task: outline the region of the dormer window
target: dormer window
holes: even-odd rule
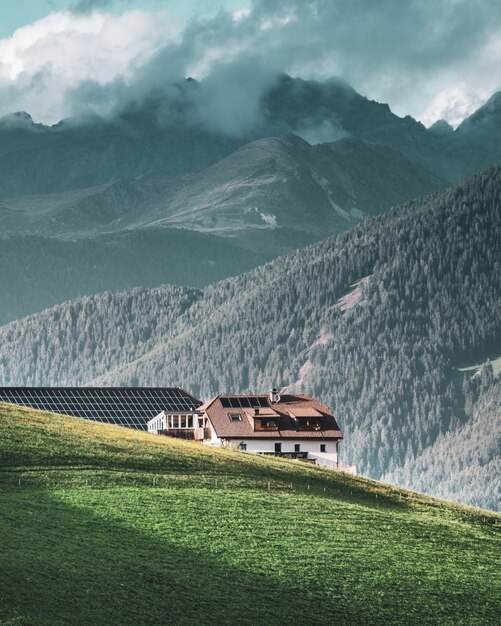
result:
[[[279,415],[266,415],[262,416],[258,415],[254,415],[254,430],[259,431],[271,431],[279,429]]]
[[[265,428],[276,428],[277,426],[277,421],[274,419],[263,419],[261,422],[262,426]]]
[[[321,430],[321,419],[318,417],[303,417],[298,419],[298,430]]]

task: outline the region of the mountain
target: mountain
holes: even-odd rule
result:
[[[283,228],[297,231],[298,235],[305,232],[316,238],[326,233],[344,230],[364,218],[378,213],[395,204],[446,186],[445,182],[390,148],[357,140],[345,139],[332,143],[313,146],[294,134],[282,137],[263,139],[244,145],[229,156],[197,174],[176,178],[167,178],[151,174],[69,192],[11,197],[3,200],[0,210],[0,223],[3,237],[29,234],[65,238],[72,238],[141,228],[176,227],[233,237],[256,229]]]
[[[154,109],[145,105],[140,111],[126,113],[107,119],[95,117],[85,118],[70,118],[50,127],[33,123],[30,116],[24,113],[13,116],[0,119],[0,197],[22,194],[54,193],[104,184],[118,179],[134,177],[161,170],[166,176],[175,176],[200,170],[232,152],[241,143],[223,135],[204,131],[188,125],[179,127],[175,125],[165,126],[160,123]]]
[[[59,193],[9,197],[0,202],[0,259],[4,270],[0,282],[4,296],[0,305],[0,324],[68,299],[109,289],[113,290],[142,285],[156,286],[166,282],[202,287],[221,278],[240,273],[284,253],[350,227],[365,217],[379,213],[397,202],[443,187],[445,183],[391,149],[354,140],[346,140],[314,147],[298,137],[291,135],[283,138],[258,140],[241,148],[227,158],[192,176],[168,178],[155,174],[111,182],[95,187]]]
[[[495,624],[498,613],[499,515],[429,498],[350,475],[296,462],[205,446],[119,427],[4,405],[0,405],[0,543],[0,623],[5,624],[67,625],[86,624],[154,625],[165,623],[219,625],[332,624],[333,614],[338,624],[435,624],[446,621],[456,624]]]
[[[391,149],[377,145],[370,145],[358,140],[341,140],[335,143],[313,146],[295,135],[288,135],[282,138],[263,139],[247,144],[228,157],[200,173],[185,180],[183,186],[138,208],[139,218],[121,217],[116,223],[136,228],[145,224],[179,226],[234,238],[252,236],[252,231],[287,229],[296,233],[295,239],[288,247],[288,251],[297,246],[296,242],[305,234],[312,240],[323,237],[327,233],[340,232],[369,216],[376,214],[403,200],[446,186],[446,183]]]
[[[454,134],[454,146],[464,163],[467,169],[476,168],[485,168],[494,163],[499,163],[499,148],[501,140],[501,92],[497,92],[481,107],[459,125]]]
[[[376,478],[410,465],[443,436],[456,432],[472,418],[466,410],[465,365],[500,356],[499,305],[501,297],[501,168],[493,168],[460,185],[405,204],[337,236],[292,253],[241,276],[207,287],[191,306],[171,324],[169,313],[145,306],[130,318],[130,326],[151,329],[158,325],[166,330],[145,352],[130,351],[126,365],[122,359],[104,375],[92,359],[80,358],[77,367],[70,365],[80,345],[89,355],[99,343],[99,351],[114,354],[126,340],[125,328],[116,327],[106,302],[109,296],[96,297],[91,318],[79,301],[7,326],[0,330],[1,384],[125,384],[154,385],[164,380],[181,386],[204,398],[221,391],[265,390],[276,385],[309,392],[333,407],[345,433],[342,451],[344,462],[356,464],[362,473]],[[475,484],[474,500],[481,503],[485,489],[483,474]],[[100,331],[93,337],[88,332],[89,318]],[[68,316],[76,321],[69,331],[64,320]],[[425,490],[440,491],[435,482]],[[37,351],[31,349],[36,336]]]

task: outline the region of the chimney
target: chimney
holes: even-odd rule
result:
[[[278,403],[280,400],[280,396],[277,389],[275,388],[273,388],[269,393],[269,401],[271,404],[274,403]]]

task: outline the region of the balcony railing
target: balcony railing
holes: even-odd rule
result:
[[[210,435],[207,428],[184,428],[180,429],[166,429],[161,433],[167,436],[181,439],[190,440],[199,440],[208,439]]]
[[[276,452],[272,451],[268,452],[267,450],[262,452],[258,452],[258,454],[286,458],[290,459],[303,460],[308,460],[308,451],[302,451],[296,452],[290,451]]]

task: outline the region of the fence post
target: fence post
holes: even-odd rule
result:
[[[271,488],[271,484],[269,480],[268,482],[268,490],[272,489]]]

